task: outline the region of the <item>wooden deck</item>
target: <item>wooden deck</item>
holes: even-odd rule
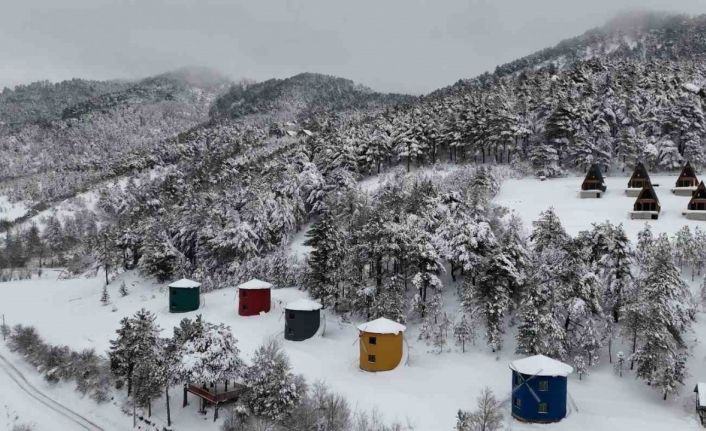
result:
[[[212,404],[218,404],[238,399],[247,388],[243,385],[236,384],[233,388],[227,391],[219,392],[212,392],[210,389],[201,387],[190,383],[186,388],[187,392],[191,393]]]

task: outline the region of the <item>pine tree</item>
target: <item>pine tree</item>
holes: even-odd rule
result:
[[[637,366],[637,376],[662,390],[664,399],[677,388],[678,384],[683,384],[685,359],[685,344],[681,335],[690,327],[693,313],[690,293],[687,286],[680,277],[679,272],[672,260],[672,250],[666,234],[661,234],[654,245],[654,254],[644,282],[644,286],[637,302],[632,305],[634,312],[643,316],[643,326],[639,334],[641,344],[632,357]]]
[[[288,416],[301,400],[304,388],[303,383],[300,378],[292,374],[288,358],[277,342],[273,341],[259,347],[254,354],[251,366],[246,368],[243,379],[249,390],[245,396],[247,404],[253,414],[277,421],[281,421]]]
[[[115,340],[110,341],[111,346],[109,352],[110,365],[113,375],[119,378],[127,380],[127,393],[131,396],[133,385],[133,380],[135,368],[140,360],[143,353],[152,351],[159,341],[158,334],[160,330],[155,323],[156,316],[145,309],[141,309],[131,318],[126,317],[121,320],[120,327],[116,332],[118,336]]]
[[[104,306],[108,305],[110,301],[110,298],[107,286],[107,284],[103,286],[103,288],[101,298],[100,300],[103,305]]]
[[[465,347],[467,343],[474,343],[476,335],[476,330],[472,320],[468,319],[466,314],[463,312],[461,320],[457,322],[453,329],[454,336],[457,346],[459,343],[462,347],[462,352],[466,353],[465,352]]]
[[[536,221],[532,222],[533,228],[529,239],[532,243],[535,252],[540,253],[547,248],[561,248],[565,246],[569,238],[553,208],[549,208],[541,213]]]
[[[119,292],[122,297],[124,297],[128,295],[129,293],[125,282],[123,281],[122,281],[119,288]]]
[[[309,274],[307,278],[307,284],[312,296],[326,302],[335,302],[340,296],[338,285],[341,276],[343,257],[344,259],[343,236],[332,213],[328,211],[324,211],[307,234],[308,238],[304,244],[313,248],[308,259]]]

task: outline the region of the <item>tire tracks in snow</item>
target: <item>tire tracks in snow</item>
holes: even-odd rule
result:
[[[104,429],[94,423],[90,420],[56,401],[46,395],[26,380],[24,375],[0,353],[0,370],[4,372],[18,387],[21,391],[53,411],[68,419],[83,429],[91,431],[104,431]]]

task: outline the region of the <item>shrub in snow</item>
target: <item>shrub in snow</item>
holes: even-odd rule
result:
[[[119,292],[122,297],[124,297],[128,295],[129,293],[125,281],[122,281],[119,288]]]

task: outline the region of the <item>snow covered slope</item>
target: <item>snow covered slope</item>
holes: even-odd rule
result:
[[[629,179],[624,176],[618,177],[606,177],[607,191],[601,199],[579,199],[578,194],[583,177],[560,178],[543,181],[533,178],[511,179],[504,181],[500,191],[494,200],[495,203],[514,210],[523,219],[526,228],[530,229],[532,221],[536,220],[540,212],[553,206],[568,234],[574,235],[580,231],[590,229],[592,223],[599,223],[608,220],[614,223],[622,223],[631,241],[635,241],[637,233],[644,227],[646,220],[629,220],[628,213],[632,208],[635,198],[626,196],[624,190]],[[655,234],[663,232],[671,234],[684,225],[706,229],[706,223],[700,221],[688,220],[682,215],[689,201],[689,197],[673,195],[670,190],[674,185],[678,175],[655,175],[650,177],[654,185],[660,185],[655,188],[661,207],[661,212],[658,220],[649,222]]]
[[[417,324],[409,323],[406,338],[410,346],[409,365],[391,372],[368,373],[359,370],[356,322],[346,323],[326,312],[327,328],[325,337],[299,342],[282,341],[295,371],[304,374],[310,382],[321,379],[348,398],[354,407],[369,410],[378,407],[388,420],[408,421],[421,431],[452,430],[457,409],[474,407],[476,397],[482,387],[489,385],[502,400],[509,395],[511,380],[508,362],[516,358],[512,331],[506,335],[506,345],[499,358],[488,351],[481,340],[464,355],[458,347],[439,355],[417,340]],[[120,297],[117,290],[121,280],[111,283],[112,305],[100,306],[101,278],[69,280],[49,279],[0,283],[0,313],[4,313],[10,324],[22,323],[34,325],[48,341],[78,348],[92,347],[101,352],[106,350],[120,319],[144,307],[157,314],[159,324],[167,336],[181,319],[201,313],[208,321],[223,322],[230,326],[247,360],[262,341],[274,337],[282,340],[283,325],[282,308],[288,302],[307,296],[297,289],[273,289],[273,311],[265,316],[241,317],[237,315],[237,297],[235,287],[205,294],[203,307],[197,313],[169,314],[166,287],[147,281],[132,273],[123,275],[130,291],[128,297]],[[573,375],[569,377],[569,390],[580,408],[559,424],[546,426],[547,430],[584,430],[612,429],[644,431],[699,429],[692,411],[691,388],[693,381],[706,379],[705,350],[698,343],[688,365],[692,376],[678,399],[663,402],[657,392],[628,376],[621,379],[615,376],[604,357],[603,365],[580,381]],[[94,407],[89,400],[78,400],[78,395],[65,386],[52,389],[35,374],[35,378],[48,391],[86,416],[130,425],[130,418],[121,414],[115,406]],[[179,430],[217,430],[219,426],[197,414],[195,405],[182,409],[176,400],[172,406],[176,414],[175,423]],[[42,427],[44,413],[35,420],[26,400],[5,394],[3,388],[0,403],[36,422],[38,430],[51,429]],[[154,417],[164,417],[163,401],[154,403]],[[539,427],[512,422],[513,430],[531,430]],[[30,374],[29,367],[15,356],[10,356]],[[706,334],[706,327],[699,322],[696,335]],[[448,304],[452,303],[453,289],[448,289]]]

